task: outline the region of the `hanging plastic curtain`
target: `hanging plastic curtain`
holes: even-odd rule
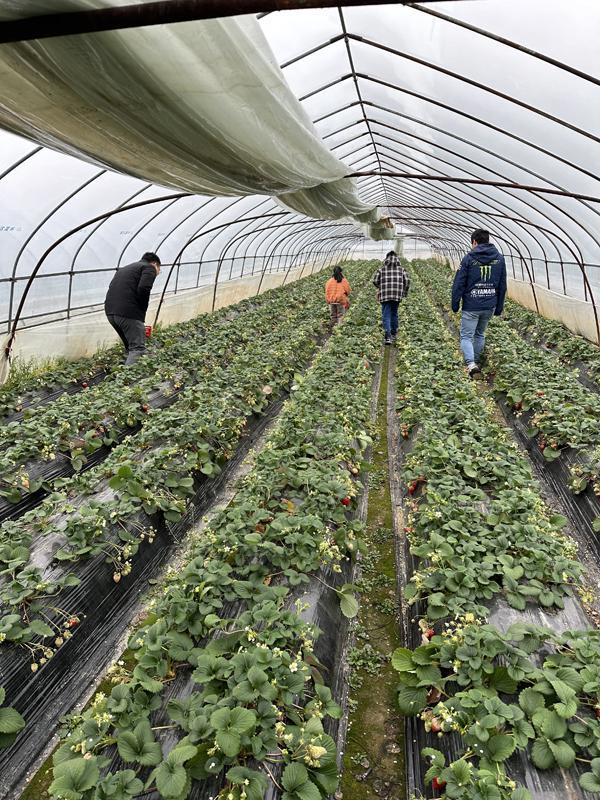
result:
[[[360,202],[353,181],[345,177],[349,169],[327,149],[301,105],[291,91],[254,16],[240,17],[63,37],[5,45],[0,48],[0,126],[56,149],[162,185],[209,195],[275,194],[286,206],[313,217],[333,219],[350,216],[365,222],[377,220],[377,210]],[[13,0],[0,0],[0,21],[38,14],[85,10],[116,5],[99,0],[34,0],[25,6]]]

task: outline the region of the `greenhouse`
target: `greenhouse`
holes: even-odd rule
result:
[[[587,800],[600,795],[600,225],[600,6],[596,0],[383,0],[369,4],[345,0],[0,0],[0,800]]]

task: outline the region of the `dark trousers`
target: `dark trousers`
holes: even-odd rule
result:
[[[382,322],[385,334],[387,336],[396,337],[398,326],[398,314],[399,300],[393,300],[381,303],[382,309]]]
[[[144,354],[146,347],[145,327],[144,322],[116,315],[107,315],[107,319],[119,336],[124,344],[126,355],[125,365],[131,365],[136,361]]]
[[[334,326],[341,320],[345,310],[343,305],[338,303],[330,303],[330,309],[331,321]]]

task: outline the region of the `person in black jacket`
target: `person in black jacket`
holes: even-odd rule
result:
[[[460,343],[469,377],[477,377],[481,372],[479,362],[484,349],[486,328],[493,315],[500,316],[503,310],[507,288],[507,277],[504,257],[489,240],[489,231],[477,228],[471,235],[472,249],[462,260],[459,270],[455,274],[452,290],[452,310],[456,313],[462,304]]]
[[[141,260],[118,269],[110,284],[105,301],[105,313],[109,322],[116,331],[123,342],[126,353],[125,365],[133,364],[144,353],[146,345],[145,326],[145,317],[153,284],[160,271],[161,260],[155,253],[147,252],[142,256]]]

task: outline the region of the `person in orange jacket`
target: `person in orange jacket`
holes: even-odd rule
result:
[[[343,275],[341,267],[336,266],[333,271],[333,277],[328,280],[325,287],[325,294],[326,300],[330,307],[332,324],[334,325],[338,323],[343,315],[344,311],[349,308],[349,296],[351,292],[351,288],[349,282]]]

